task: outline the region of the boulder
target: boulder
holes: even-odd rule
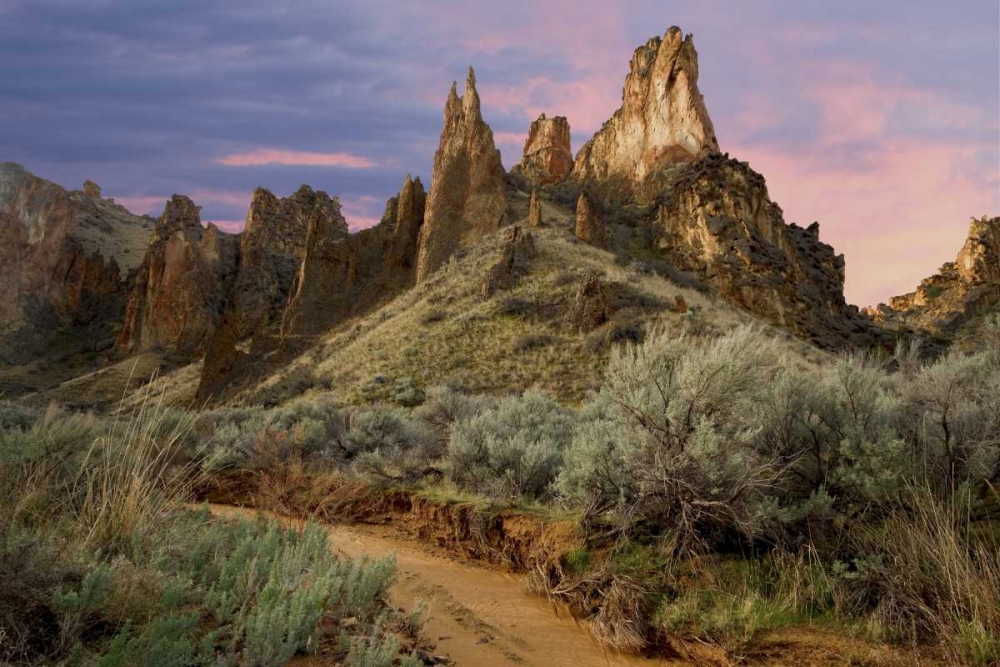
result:
[[[573,158],[570,147],[570,129],[567,119],[561,116],[549,118],[543,113],[531,124],[520,163],[513,168],[512,172],[523,175],[533,185],[548,185],[562,182],[568,177],[573,167]]]
[[[606,249],[610,248],[610,236],[602,217],[597,211],[587,195],[581,192],[578,198],[576,212],[575,234],[577,238],[597,248]]]

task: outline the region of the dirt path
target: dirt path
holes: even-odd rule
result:
[[[331,547],[348,557],[396,555],[398,576],[390,592],[392,604],[409,612],[422,600],[428,605],[429,619],[424,628],[425,636],[436,645],[435,653],[448,656],[460,667],[490,667],[508,665],[521,665],[542,667],[681,666],[689,663],[654,660],[606,652],[594,639],[585,624],[576,622],[565,610],[556,609],[543,598],[527,593],[523,577],[460,563],[433,553],[377,527],[336,525],[328,528]],[[257,515],[255,510],[213,505],[210,511],[220,516],[246,517]]]

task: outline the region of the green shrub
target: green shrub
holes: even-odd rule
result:
[[[530,391],[521,396],[506,397],[480,413],[454,422],[447,451],[453,481],[461,487],[495,497],[521,497],[542,498],[551,495],[551,486],[561,466],[562,451],[573,436],[573,414],[545,395]]]

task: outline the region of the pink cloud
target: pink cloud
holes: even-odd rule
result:
[[[960,104],[929,90],[881,80],[877,73],[856,63],[826,62],[809,79],[802,94],[818,108],[818,132],[795,146],[767,145],[743,139],[750,132],[768,124],[769,101],[755,98],[737,114],[733,129],[742,136],[723,148],[743,158],[767,178],[770,196],[783,207],[787,221],[821,221],[823,240],[845,255],[847,266],[845,291],[849,301],[862,305],[874,304],[914,289],[921,279],[935,272],[943,262],[954,260],[967,232],[969,217],[1000,211],[1000,176],[995,172],[980,173],[970,168],[982,150],[990,148],[961,135],[969,126],[996,129],[997,123],[983,117],[981,110]],[[907,128],[898,127],[901,117],[907,121]]]
[[[185,193],[196,205],[216,204],[237,207],[248,207],[251,199],[251,193],[243,191],[215,190],[201,188]],[[112,195],[116,202],[135,214],[157,216],[161,215],[170,195],[149,195],[137,194],[135,195]]]
[[[205,221],[206,226],[210,222],[221,229],[223,231],[230,233],[237,233],[242,232],[245,226],[245,220],[212,220],[210,221]]]
[[[380,222],[382,211],[385,205],[385,201],[381,201],[376,197],[368,195],[357,195],[340,197],[341,209],[351,231],[372,227]]]
[[[316,166],[362,169],[372,167],[377,164],[365,157],[343,152],[324,153],[295,151],[262,148],[239,153],[231,154],[215,160],[220,164],[227,166],[245,167],[271,165]]]

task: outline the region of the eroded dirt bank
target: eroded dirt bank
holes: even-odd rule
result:
[[[419,547],[394,535],[385,526],[328,526],[330,546],[348,557],[396,555],[398,570],[397,582],[390,591],[392,604],[409,612],[422,600],[428,605],[429,617],[423,633],[436,646],[435,653],[449,656],[458,667],[484,667],[502,665],[529,665],[541,667],[595,667],[643,665],[678,666],[691,663],[626,655],[606,651],[594,639],[586,625],[573,619],[567,610],[552,605],[543,597],[528,593],[523,576],[465,564]],[[223,505],[210,505],[214,515],[236,517],[253,517],[258,511]]]

